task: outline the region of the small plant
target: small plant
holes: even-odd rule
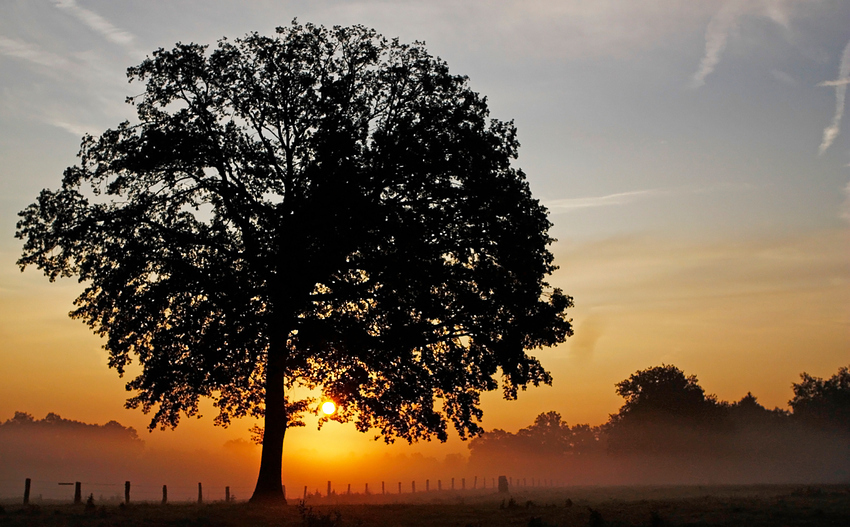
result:
[[[86,502],[85,507],[85,511],[89,512],[93,512],[96,508],[94,501],[93,494],[90,494],[87,499]]]
[[[650,524],[649,522],[650,527],[664,527],[667,523],[662,519],[657,510],[652,510],[650,513]]]
[[[590,513],[588,523],[588,527],[602,527],[606,524],[600,512],[592,508],[588,507]]]
[[[335,527],[340,524],[342,517],[341,513],[339,511],[335,511],[325,514],[315,513],[312,506],[307,506],[303,500],[298,502],[297,508],[302,519],[303,525],[306,527]]]
[[[572,507],[573,503],[571,499],[567,498],[565,501],[565,508],[569,508],[568,509]]]

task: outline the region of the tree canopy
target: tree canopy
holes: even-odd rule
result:
[[[554,268],[546,209],[532,197],[524,173],[512,166],[519,145],[513,123],[490,119],[485,98],[471,90],[466,77],[451,74],[445,62],[428,54],[422,43],[402,44],[361,26],[327,28],[294,22],[270,37],[254,33],[232,41],[222,38],[213,51],[194,43],[158,50],[128,73],[130,80],[144,83],[144,93],[130,98],[139,119],[82,139],[79,164],[66,169],[60,189],[42,191],[37,201],[20,213],[17,235],[25,241],[20,267],[37,266],[51,279],[74,275],[85,285],[72,314],[104,338],[110,366],[122,374],[134,359],[142,371],[127,383],[130,407],[153,413],[151,428],[176,426],[182,414],[195,415],[200,397],[213,397],[220,425],[245,415],[264,416],[263,458],[255,497],[280,494],[281,445],[286,430],[311,403],[288,398],[294,387],[316,388],[339,405],[335,419],[354,422],[358,430],[378,429],[386,439],[446,438],[450,422],[462,438],[480,433],[479,393],[501,387],[508,399],[527,386],[551,382],[551,376],[529,350],[562,342],[573,332],[566,312],[573,300],[544,281]]]

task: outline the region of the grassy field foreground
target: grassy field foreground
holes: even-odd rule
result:
[[[259,507],[245,503],[175,504],[86,505],[58,504],[22,505],[5,502],[0,513],[0,526],[176,526],[180,525],[230,527],[264,526],[287,527],[428,526],[484,527],[515,526],[543,527],[552,526],[808,526],[850,525],[850,486],[801,487],[797,486],[695,486],[691,487],[627,487],[535,489],[512,493],[508,496],[491,493],[456,495],[418,494],[413,502],[394,502],[392,497],[374,497],[371,503],[348,503],[339,498],[335,503],[322,499],[305,505],[292,501],[287,506]]]

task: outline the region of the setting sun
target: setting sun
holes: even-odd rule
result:
[[[324,414],[328,415],[332,415],[336,410],[336,406],[334,402],[330,401],[327,401],[321,404],[321,410]]]

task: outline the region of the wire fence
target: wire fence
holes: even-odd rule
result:
[[[90,496],[96,503],[115,503],[234,502],[247,500],[254,491],[254,487],[245,485],[204,485],[202,481],[195,484],[163,484],[97,481],[75,481],[23,478],[0,478],[0,499],[7,502],[20,500],[25,503],[68,502],[83,502]],[[376,497],[394,497],[431,494],[491,493],[510,490],[561,486],[561,481],[545,478],[526,478],[502,476],[474,476],[470,478],[421,479],[366,482],[362,483],[337,483],[331,480],[320,486],[290,483],[283,486],[287,500],[317,500]]]

